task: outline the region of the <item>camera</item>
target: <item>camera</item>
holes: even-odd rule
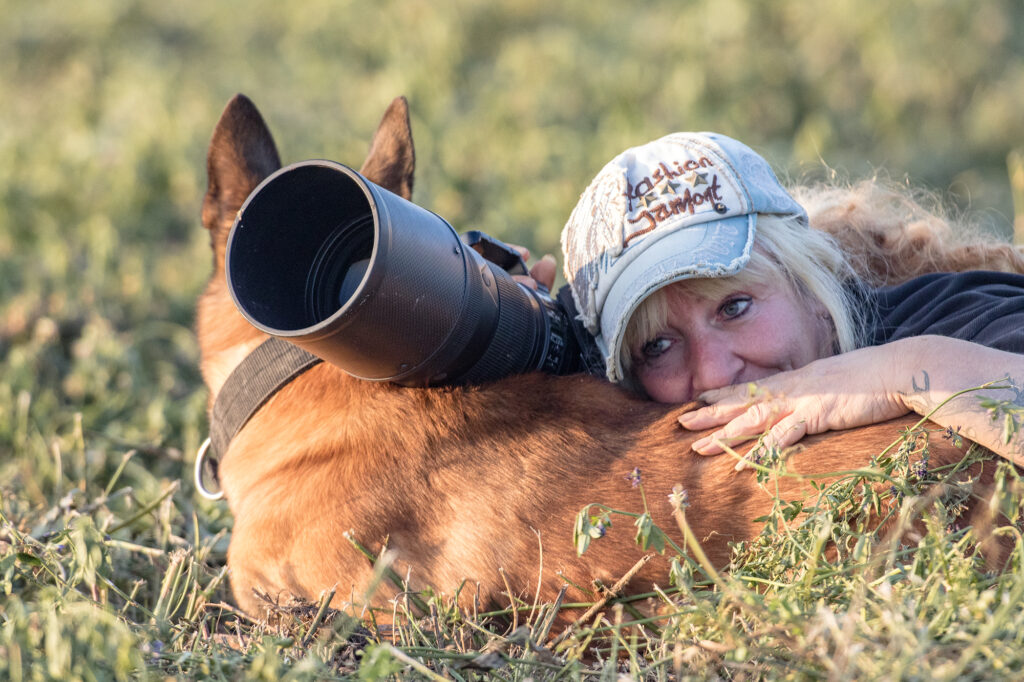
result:
[[[473,385],[532,370],[564,375],[586,370],[586,364],[572,319],[571,296],[552,297],[518,284],[506,270],[525,275],[525,267],[517,253],[488,235],[474,231],[461,238],[446,220],[378,186],[347,166],[329,161],[313,160],[290,165],[269,176],[250,194],[237,215],[226,246],[226,273],[230,294],[241,313],[260,330],[293,343],[361,379],[389,381],[408,386]]]

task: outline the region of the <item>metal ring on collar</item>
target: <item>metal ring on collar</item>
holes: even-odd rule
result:
[[[203,481],[203,468],[212,440],[208,437],[202,444],[197,452],[194,471],[194,477],[196,489],[204,498],[215,501],[222,499],[224,497],[224,493],[222,489],[215,492],[209,490],[205,485]]]

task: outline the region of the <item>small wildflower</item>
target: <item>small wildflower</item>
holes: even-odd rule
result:
[[[928,473],[928,469],[927,462],[923,460],[920,460],[913,465],[911,471],[912,475],[919,479],[924,479]]]
[[[961,426],[957,426],[955,430],[950,426],[945,429],[942,437],[947,440],[950,440],[955,447],[962,447],[962,438],[960,435]]]
[[[597,539],[606,536],[607,529],[604,523],[600,520],[595,524],[588,529],[588,533],[592,539]]]
[[[631,483],[632,487],[636,487],[642,483],[641,473],[639,467],[634,468],[630,474],[625,477]]]
[[[686,509],[689,505],[688,496],[688,492],[680,486],[676,485],[668,496],[669,504],[675,509]]]

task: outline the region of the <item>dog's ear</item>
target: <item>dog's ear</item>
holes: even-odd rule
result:
[[[412,194],[415,157],[407,100],[401,96],[394,99],[387,109],[375,134],[368,156],[359,172],[375,183],[404,198],[411,199]]]
[[[208,186],[202,210],[202,222],[209,229],[218,267],[222,266],[227,237],[236,214],[252,190],[266,177],[281,167],[280,159],[272,136],[257,108],[245,95],[237,94],[227,105],[214,131],[208,150],[207,160]]]

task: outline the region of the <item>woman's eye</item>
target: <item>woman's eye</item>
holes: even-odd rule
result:
[[[644,359],[652,359],[658,357],[668,350],[671,345],[671,341],[665,337],[660,337],[644,344],[641,350]]]
[[[750,297],[743,296],[729,299],[722,304],[719,309],[719,314],[726,318],[730,319],[738,317],[744,314],[749,307],[752,301]]]

